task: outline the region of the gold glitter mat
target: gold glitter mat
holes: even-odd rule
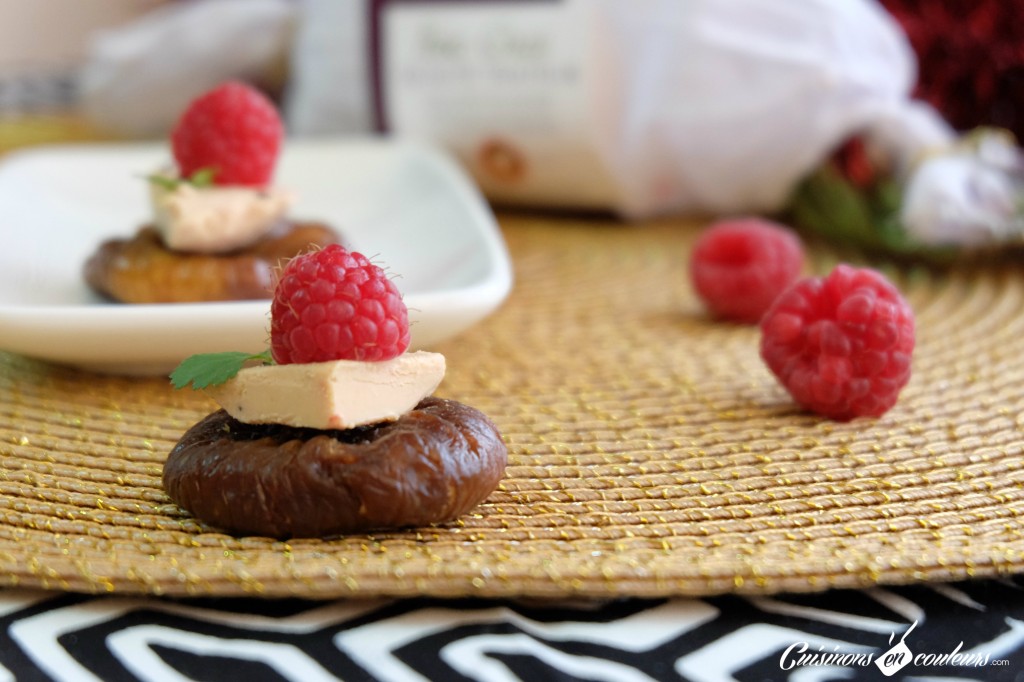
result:
[[[474,405],[493,416],[511,447],[507,478],[484,505],[450,526],[315,541],[282,542],[212,533],[171,504],[160,487],[162,460],[183,431],[213,407],[204,395],[173,391],[164,380],[109,378],[0,354],[0,583],[68,590],[179,595],[358,596],[377,595],[619,597],[798,591],[1004,574],[1024,568],[1024,433],[1024,274],[1009,267],[895,274],[917,312],[920,329],[914,376],[895,409],[881,419],[840,424],[798,412],[759,360],[757,330],[709,321],[687,285],[685,262],[695,226],[664,223],[635,226],[518,216],[501,220],[516,266],[517,287],[503,308],[484,323],[442,348],[451,369],[438,394]]]

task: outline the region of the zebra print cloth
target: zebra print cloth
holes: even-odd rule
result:
[[[1024,680],[1024,582],[991,580],[953,584],[754,598],[727,596],[703,599],[627,600],[600,603],[415,599],[397,601],[171,600],[98,597],[15,590],[0,591],[0,680],[118,680],[375,681],[558,681],[562,682],[749,681],[903,680],[907,681]]]

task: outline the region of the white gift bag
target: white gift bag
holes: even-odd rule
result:
[[[93,37],[77,85],[81,112],[101,127],[120,134],[140,137],[165,135],[192,98],[230,78],[261,79],[289,54],[294,30],[295,6],[288,0],[194,0],[193,2],[167,4],[131,23],[101,32]]]
[[[300,18],[288,115],[295,134],[381,130],[442,144],[460,158],[490,197],[502,203],[614,210],[630,218],[670,212],[772,212],[784,203],[795,184],[849,135],[877,124],[925,146],[945,142],[951,134],[940,119],[910,102],[916,62],[896,22],[871,0],[594,0],[430,2],[308,0]]]
[[[908,236],[929,243],[972,245],[1023,238],[1024,161],[1014,143],[965,146],[933,109],[910,98],[916,75],[914,55],[897,23],[872,0],[197,0],[169,7],[139,23],[100,37],[82,82],[83,106],[99,122],[137,131],[165,130],[191,96],[223,79],[264,71],[286,46],[292,54],[286,115],[291,135],[387,133],[442,145],[459,158],[494,202],[532,206],[611,210],[630,218],[672,213],[768,213],[782,208],[798,184],[851,135],[860,135],[908,193],[899,217]]]

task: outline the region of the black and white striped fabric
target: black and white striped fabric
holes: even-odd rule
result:
[[[955,584],[834,592],[821,595],[589,602],[438,600],[433,599],[317,602],[296,600],[169,600],[69,595],[17,590],[0,591],[0,680],[171,680],[406,681],[569,681],[648,682],[654,680],[823,682],[827,680],[1020,680],[1024,674],[1024,582],[991,580]]]

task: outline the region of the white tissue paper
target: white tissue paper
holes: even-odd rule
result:
[[[191,2],[168,4],[126,26],[99,33],[92,42],[79,81],[80,106],[84,114],[103,128],[133,136],[159,136],[167,132],[192,98],[226,80],[234,78],[259,77],[285,58],[291,48],[296,7],[288,0],[196,0]]]
[[[189,98],[227,78],[247,76],[290,50],[291,70],[285,108],[290,134],[297,136],[386,133],[442,145],[461,160],[489,198],[502,204],[610,210],[630,219],[672,213],[711,214],[770,213],[784,207],[799,184],[845,141],[856,134],[894,173],[908,197],[900,213],[907,234],[926,243],[965,244],[1020,238],[1021,154],[1013,143],[1001,143],[999,154],[959,144],[956,133],[928,106],[910,99],[916,78],[914,54],[897,23],[873,0],[491,0],[487,2],[420,0],[195,0],[172,5],[138,24],[102,36],[82,79],[85,108],[98,123],[146,134],[168,129]]]
[[[981,131],[935,155],[922,161],[906,181],[900,213],[900,222],[909,236],[924,244],[976,247],[1018,241],[1024,232],[1024,204],[1024,160],[1019,149],[1006,135],[989,131]]]
[[[899,128],[903,117],[918,118],[908,96],[915,82],[915,63],[909,46],[891,17],[870,0],[564,0],[560,2],[376,3],[308,0],[301,23],[289,115],[296,133],[365,132],[376,115],[392,133],[440,142],[461,158],[490,197],[506,203],[615,210],[631,218],[669,212],[764,212],[781,208],[795,184],[848,136],[885,118]],[[950,132],[932,119],[919,135],[927,146],[947,140]],[[371,57],[373,43],[379,45],[377,79],[365,77]],[[374,79],[380,89],[380,108],[374,108]],[[354,36],[351,25],[372,28]]]

